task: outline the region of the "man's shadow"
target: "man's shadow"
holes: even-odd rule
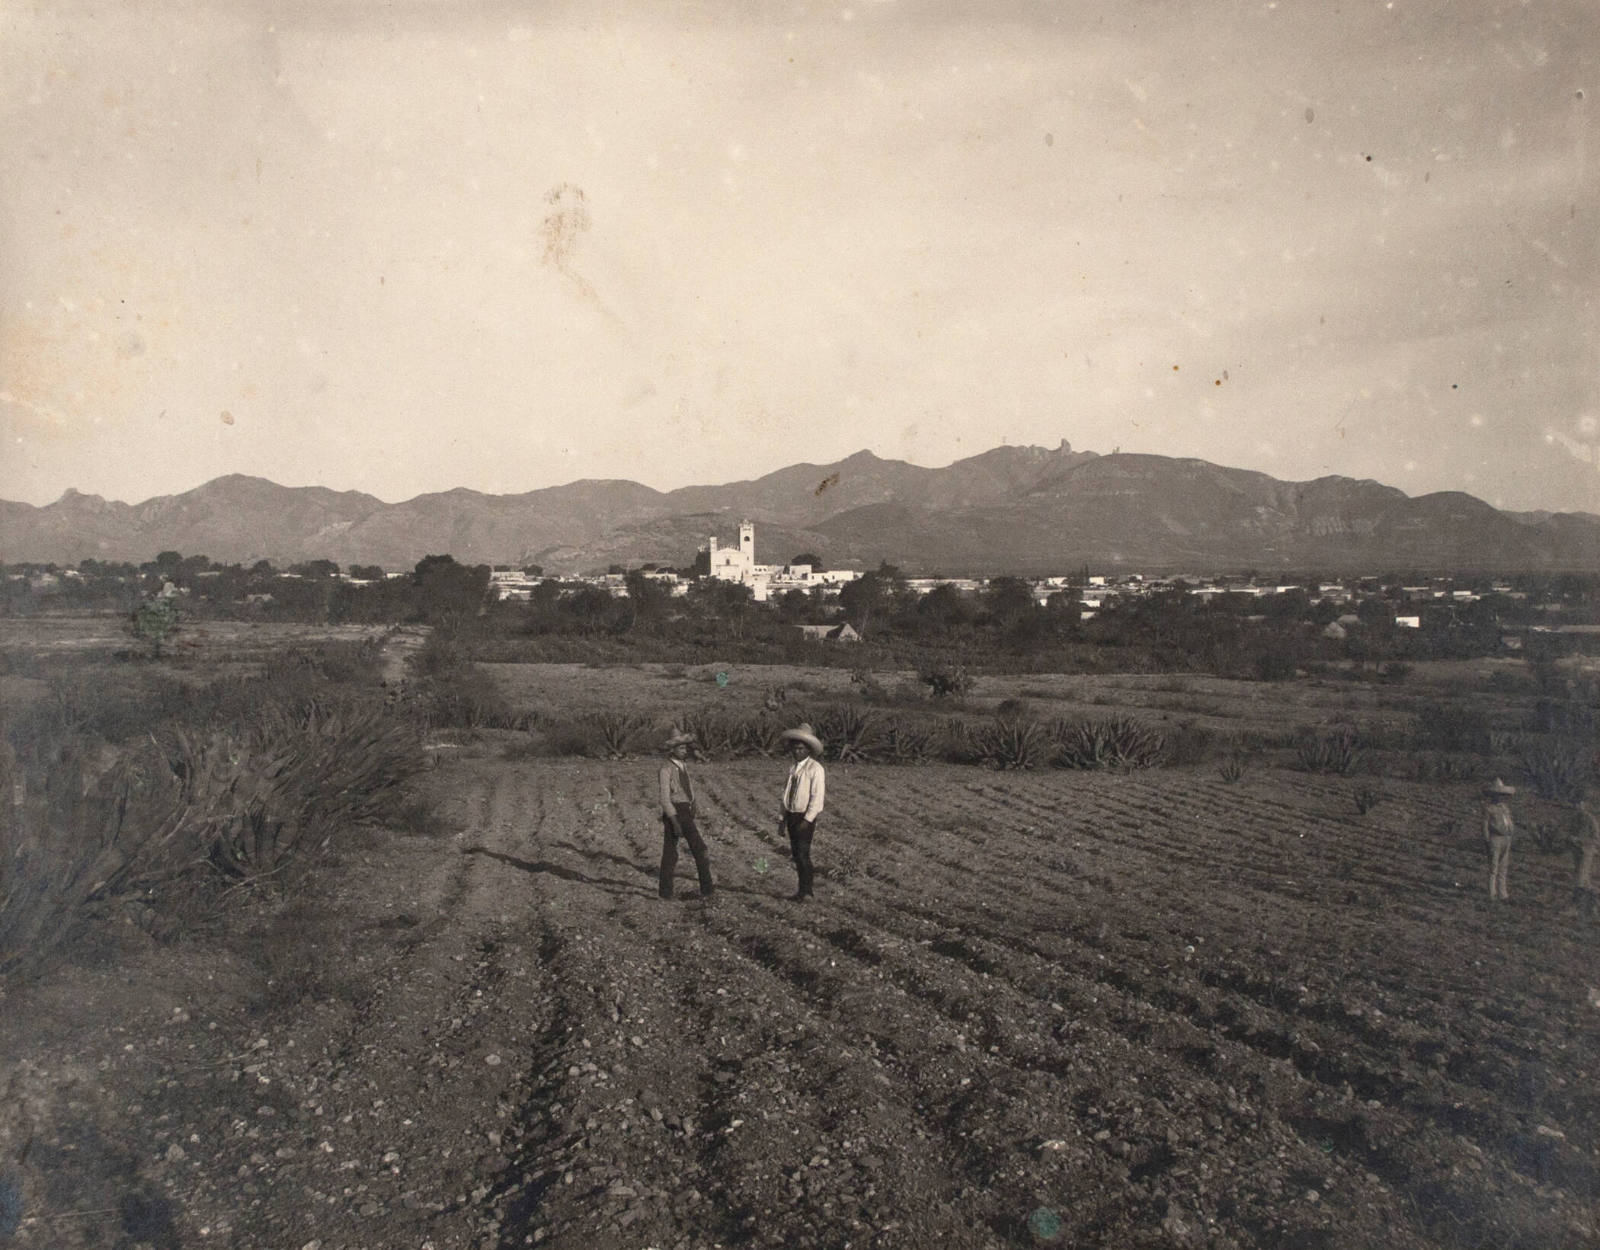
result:
[[[611,852],[581,848],[570,841],[555,841],[551,845],[589,858],[606,860],[621,867],[638,873],[646,878],[653,890],[657,880],[657,870],[653,867]],[[477,848],[471,848],[504,860],[528,871],[550,871],[569,879],[588,880],[577,874],[542,861],[537,865],[529,865],[522,861]],[[716,864],[712,863],[717,893],[739,894],[755,897],[763,892],[740,886],[727,884],[716,874]],[[692,856],[685,849],[680,857],[680,870],[685,859],[692,874],[693,867]]]
[[[479,855],[496,860],[531,874],[549,874],[561,879],[599,887],[610,893],[636,893],[640,883],[602,877],[591,877],[549,861],[530,861],[490,850],[481,846],[463,847],[463,854]],[[651,877],[649,873],[641,870],[642,876]]]

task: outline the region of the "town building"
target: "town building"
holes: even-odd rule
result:
[[[860,573],[852,570],[819,571],[806,564],[777,565],[757,563],[754,524],[748,520],[740,522],[738,547],[721,547],[715,535],[709,538],[707,547],[709,575],[714,579],[732,582],[749,587],[756,601],[766,602],[772,595],[794,589],[808,590],[814,587],[835,585],[855,579]]]

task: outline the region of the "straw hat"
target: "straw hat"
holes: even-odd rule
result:
[[[696,744],[696,739],[691,735],[686,733],[680,729],[675,728],[672,733],[662,744],[661,750],[669,751],[680,745],[687,745],[692,746]]]
[[[1498,776],[1492,784],[1485,787],[1483,793],[1486,795],[1503,796],[1514,795],[1516,791],[1514,787],[1507,786]]]
[[[779,736],[783,740],[791,740],[803,742],[814,756],[821,756],[825,750],[822,742],[817,736],[808,722],[804,722],[797,727],[785,731]]]

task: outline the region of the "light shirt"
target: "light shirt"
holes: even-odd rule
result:
[[[693,789],[686,764],[670,757],[663,765],[660,771],[660,800],[663,814],[674,815],[674,805],[678,803],[694,805]]]
[[[1514,832],[1514,822],[1509,808],[1504,802],[1494,802],[1486,805],[1484,819],[1484,832],[1486,837],[1512,837]]]
[[[790,771],[783,798],[783,812],[802,812],[808,821],[815,821],[823,810],[825,790],[825,775],[823,767],[816,758],[808,757],[796,763]]]

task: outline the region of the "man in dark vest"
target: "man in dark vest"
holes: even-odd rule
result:
[[[662,764],[659,775],[659,788],[663,836],[658,888],[661,899],[673,898],[673,880],[678,854],[677,843],[680,836],[686,839],[697,868],[701,898],[711,898],[714,891],[707,846],[696,825],[694,789],[688,766],[689,751],[695,739],[677,729],[662,746],[669,756]]]

